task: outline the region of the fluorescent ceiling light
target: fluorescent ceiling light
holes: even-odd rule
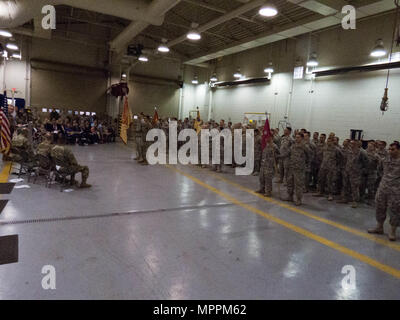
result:
[[[273,73],[274,71],[273,64],[271,63],[268,64],[270,65],[266,68],[264,70],[265,73]]]
[[[259,10],[259,14],[266,17],[272,17],[277,15],[278,13],[278,11],[275,6],[271,5],[265,5]]]
[[[201,35],[198,31],[194,30],[192,30],[187,34],[187,38],[191,40],[199,40],[201,39]]]
[[[14,53],[12,56],[13,58],[20,59],[20,61],[22,57],[21,54]]]
[[[309,59],[307,63],[307,66],[310,67],[317,67],[319,64],[319,62],[318,62],[316,53],[312,53],[314,54],[311,54]]]
[[[8,49],[13,50],[19,50],[19,47],[16,45],[12,43],[8,43],[6,46]]]
[[[234,77],[238,79],[242,78],[242,75],[239,67],[235,73],[234,72]]]
[[[192,81],[192,84],[198,84],[199,83],[198,78],[196,75]]]
[[[0,36],[9,38],[12,37],[12,34],[9,32],[5,30],[0,30]]]
[[[163,44],[158,47],[158,51],[163,53],[167,53],[171,50],[165,45]]]
[[[211,82],[217,82],[218,80],[216,73],[214,73],[212,77],[210,79]]]
[[[150,60],[145,56],[140,56],[138,60],[143,62],[147,62]]]
[[[378,39],[376,42],[376,45],[374,49],[372,50],[370,55],[373,57],[382,57],[386,55],[387,55],[387,51],[385,49],[383,44],[383,40],[382,39]]]

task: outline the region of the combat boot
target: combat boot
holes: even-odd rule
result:
[[[265,192],[264,195],[266,197],[271,197],[272,195],[272,193],[270,192]]]
[[[368,229],[367,232],[371,234],[377,234],[381,235],[385,233],[384,232],[383,223],[378,223],[377,227],[373,229]]]
[[[389,233],[388,232],[388,237],[390,241],[396,241],[396,231],[397,227],[395,226],[390,226]]]
[[[86,181],[83,182],[83,180],[81,184],[80,184],[79,188],[83,189],[84,188],[91,188],[92,186],[91,185],[86,183]]]
[[[358,203],[356,202],[352,202],[352,203],[351,207],[354,208],[358,208]]]
[[[328,201],[333,201],[334,199],[332,195],[329,195],[328,197]]]
[[[254,191],[259,194],[264,194],[264,189],[259,189],[261,190]]]
[[[301,206],[302,205],[302,201],[299,199],[297,199],[295,203],[296,206]]]

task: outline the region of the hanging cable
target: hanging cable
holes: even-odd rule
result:
[[[392,39],[391,48],[389,56],[389,63],[391,63],[392,59],[394,43],[395,43],[396,33],[398,29],[399,28],[400,28],[399,18],[400,8],[400,0],[394,0],[394,3],[396,7],[396,12],[394,25]],[[383,113],[387,111],[389,107],[388,102],[388,88],[390,76],[390,69],[388,69],[387,74],[385,90],[380,107],[380,109]]]

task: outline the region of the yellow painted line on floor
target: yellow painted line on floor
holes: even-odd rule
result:
[[[262,195],[257,193],[254,191],[240,185],[228,179],[224,178],[219,175],[212,172],[206,172],[206,173],[215,177],[220,180],[225,182],[243,191],[253,195],[268,202],[279,206],[300,214],[312,219],[326,224],[360,237],[364,238],[395,250],[400,251],[400,244],[381,238],[378,236],[370,234],[365,231],[361,231],[322,217],[316,215],[299,208],[292,206]]]
[[[400,279],[400,270],[394,268],[379,262],[367,256],[322,237],[315,234],[307,230],[292,224],[245,203],[223,192],[180,170],[169,165],[165,166],[186,177],[201,186],[219,195],[234,204],[265,218],[282,226],[306,237],[358,260],[365,263],[394,277]]]
[[[8,182],[9,174],[11,169],[12,163],[10,162],[6,162],[0,174],[0,183],[4,183]]]

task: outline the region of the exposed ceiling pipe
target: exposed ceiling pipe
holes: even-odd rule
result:
[[[144,21],[136,21],[138,22],[133,22],[125,29],[113,40],[110,43],[110,49],[118,53],[122,52],[130,41],[147,28],[150,24]],[[162,17],[171,9],[183,0],[153,0],[148,9],[148,14],[154,17]]]
[[[234,10],[227,13],[222,16],[207,23],[197,28],[197,31],[201,33],[213,28],[221,24],[239,16],[249,11],[261,6],[265,4],[265,0],[253,0]],[[171,47],[180,43],[187,40],[186,34],[180,37],[173,40],[167,43],[167,46]]]
[[[0,28],[13,28],[18,27],[38,16],[42,15],[42,8],[46,5],[66,5],[82,9],[96,12],[135,21],[144,21],[147,23],[155,25],[162,25],[164,19],[163,15],[153,14],[152,7],[153,3],[151,3],[147,0],[88,0],[8,0],[2,0],[0,3]]]

